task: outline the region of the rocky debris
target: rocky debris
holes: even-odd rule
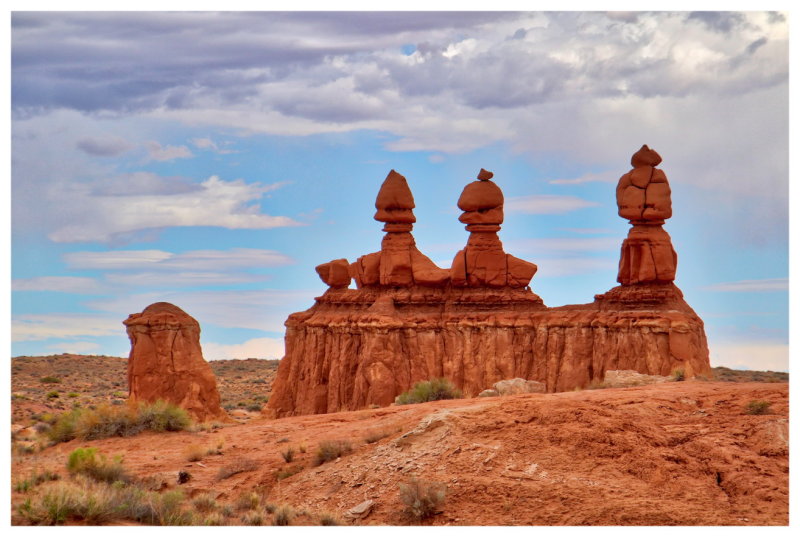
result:
[[[616,192],[619,216],[628,219],[633,227],[623,243],[617,281],[625,285],[656,282],[670,282],[674,280],[677,266],[677,257],[668,234],[662,227],[664,220],[672,217],[671,192],[666,176],[662,170],[655,168],[661,161],[660,155],[644,144],[641,149],[633,155],[631,162],[634,168],[620,178]]]
[[[541,382],[519,378],[497,381],[493,386],[494,390],[500,395],[512,395],[528,393],[546,393],[546,385]]]
[[[344,518],[352,521],[366,518],[370,513],[375,503],[373,500],[367,500],[346,511],[343,516]]]
[[[158,302],[147,307],[140,313],[132,314],[124,321],[131,344],[128,367],[129,402],[152,402],[162,400],[184,408],[196,421],[227,420],[227,416],[220,406],[220,398],[212,370],[203,357],[200,342],[200,326],[196,320],[178,307],[167,302]]]
[[[486,389],[479,393],[477,397],[496,397],[500,395],[500,393],[495,389]]]
[[[608,388],[612,388],[629,387],[660,383],[672,380],[667,376],[642,374],[632,370],[610,370],[605,372],[603,383],[603,387]]]
[[[703,323],[673,283],[675,265],[671,241],[660,225],[672,214],[665,174],[656,168],[661,156],[645,146],[631,159],[635,169],[624,176],[616,193],[622,216],[631,214],[633,229],[623,244],[620,267],[621,285],[596,296],[593,303],[548,308],[528,286],[537,266],[505,253],[497,234],[503,221],[503,193],[484,168],[463,190],[457,204],[463,212],[459,219],[470,233],[467,246],[456,255],[449,271],[437,267],[417,250],[411,235],[414,201],[404,177],[391,170],[378,193],[376,219],[385,223],[381,251],[359,257],[349,268],[358,289],[344,288],[344,279],[332,276],[334,270],[343,273],[345,260],[337,260],[317,267],[322,278],[331,286],[308,311],[291,314],[286,322],[286,356],[281,362],[265,414],[274,417],[331,412],[389,405],[416,382],[445,376],[467,397],[474,397],[499,380],[518,378],[538,382],[537,391],[555,392],[568,391],[602,381],[605,370],[633,370],[643,374],[665,376],[681,368],[687,377],[710,373],[708,348]],[[640,212],[633,215],[628,191],[644,195]]]

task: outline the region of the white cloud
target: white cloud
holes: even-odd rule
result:
[[[722,366],[737,369],[789,371],[789,345],[784,343],[763,342],[751,341],[753,342],[729,343],[709,342],[710,358],[712,367]]]
[[[248,340],[240,344],[220,344],[212,342],[202,343],[203,356],[207,360],[234,359],[259,358],[262,359],[282,359],[285,353],[285,347],[283,338],[265,338],[257,338]]]
[[[162,288],[219,285],[227,285],[258,282],[269,280],[268,276],[259,274],[206,272],[183,272],[169,273],[152,271],[127,274],[108,274],[104,277],[109,283],[133,287]]]
[[[711,291],[730,292],[761,292],[786,291],[790,288],[788,278],[777,278],[775,279],[745,280],[731,282],[727,282],[715,284],[702,288]]]
[[[214,141],[209,138],[195,138],[191,140],[191,141],[194,146],[200,149],[209,149],[216,150],[218,149],[217,145]]]
[[[601,205],[599,203],[572,196],[550,195],[541,195],[534,195],[508,198],[505,203],[504,209],[508,212],[518,212],[530,214],[561,214],[584,208]]]
[[[101,294],[108,291],[107,286],[93,278],[64,276],[46,276],[44,277],[38,277],[12,280],[11,287],[13,291],[45,291],[71,293],[92,294]]]
[[[54,313],[50,314],[28,314],[13,316],[12,321],[12,341],[34,341],[55,338],[71,338],[104,336],[124,334],[125,330],[121,319],[115,319],[108,316],[85,314],[65,314]]]
[[[157,141],[149,141],[146,145],[149,157],[151,160],[160,161],[160,162],[173,160],[180,158],[190,158],[194,156],[187,146],[173,146],[169,145],[163,148]]]
[[[252,268],[282,266],[294,263],[291,258],[279,252],[272,250],[241,248],[235,248],[228,250],[195,250],[178,253],[174,253],[158,250],[131,250],[87,251],[65,253],[63,258],[69,268],[76,269],[119,270],[141,269],[152,270],[178,270],[195,272],[228,270],[238,268]]]
[[[301,225],[289,217],[268,215],[260,212],[260,206],[253,202],[267,192],[280,186],[246,182],[242,180],[224,181],[215,175],[200,184],[201,189],[172,196],[142,194],[127,196],[123,204],[114,196],[90,196],[81,186],[66,187],[59,192],[53,192],[53,197],[59,197],[64,210],[60,217],[70,221],[47,236],[55,242],[110,242],[117,235],[144,230],[180,226],[213,226],[234,229],[262,229]]]
[[[76,146],[81,150],[90,155],[97,156],[110,157],[117,156],[133,148],[133,145],[126,140],[122,138],[114,136],[105,136],[101,137],[84,137],[78,140]]]

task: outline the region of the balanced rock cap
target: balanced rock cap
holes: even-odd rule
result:
[[[415,206],[413,196],[404,176],[392,170],[391,170],[384,181],[377,196],[375,204],[376,209],[413,209]]]
[[[651,149],[645,144],[631,157],[631,163],[634,168],[645,166],[655,167],[662,162],[662,158],[656,151]]]
[[[459,199],[457,204],[460,209],[464,211],[476,211],[501,207],[505,201],[501,190],[495,183],[490,180],[493,176],[492,172],[482,169],[478,175],[478,180],[466,185]]]

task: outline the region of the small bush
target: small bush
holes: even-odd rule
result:
[[[123,468],[121,457],[115,457],[110,461],[103,455],[98,453],[96,448],[79,448],[70,453],[67,464],[67,468],[70,473],[77,474],[81,474],[97,481],[105,482],[110,484],[118,481],[127,482],[131,480]]]
[[[47,376],[40,378],[40,382],[43,383],[59,384],[63,381],[60,378],[52,376]]]
[[[240,495],[237,499],[235,503],[236,509],[241,510],[254,510],[258,509],[261,499],[257,493],[253,492],[245,492]]]
[[[219,480],[225,479],[239,473],[255,470],[258,466],[257,462],[251,459],[244,458],[240,458],[221,468],[218,473],[217,478]]]
[[[226,525],[226,521],[224,516],[219,513],[214,513],[207,516],[203,522],[203,525],[208,526],[222,526]]]
[[[67,395],[67,397],[71,398],[75,398],[79,397],[79,394],[76,392],[69,392]]]
[[[673,371],[671,375],[673,380],[676,381],[684,381],[685,379],[685,373],[684,369],[680,368],[678,368]]]
[[[217,509],[218,505],[214,498],[208,493],[204,493],[199,495],[192,500],[192,504],[195,509],[203,513]]]
[[[281,454],[285,462],[289,463],[293,461],[294,455],[294,449],[290,446],[286,451],[282,451]]]
[[[455,399],[463,397],[461,391],[455,388],[449,380],[442,378],[437,378],[427,381],[418,382],[408,391],[403,393],[396,398],[395,403],[399,405],[411,404],[448,399]]]
[[[748,402],[745,408],[746,414],[751,415],[762,415],[769,414],[770,412],[771,403],[767,401],[759,400],[753,400]]]
[[[206,454],[208,450],[196,444],[190,444],[184,451],[185,458],[188,462],[192,462],[201,461]]]
[[[345,440],[336,440],[332,441],[324,441],[320,443],[314,461],[315,466],[334,460],[351,451],[352,451],[351,444]]]
[[[322,526],[338,526],[342,524],[334,515],[327,513],[323,513],[319,519],[319,524]]]
[[[251,412],[260,412],[262,408],[262,406],[260,403],[254,402],[255,403],[251,403],[246,406],[246,410],[250,411]]]
[[[244,525],[253,526],[260,526],[264,525],[265,520],[263,515],[257,511],[251,511],[242,516],[242,521]]]
[[[285,479],[294,475],[302,471],[304,467],[301,465],[296,465],[291,467],[290,467],[279,470],[275,472],[276,479],[279,480]]]
[[[428,518],[440,512],[439,508],[445,498],[446,492],[446,486],[440,482],[426,481],[412,477],[407,482],[399,484],[401,502],[406,506],[404,511],[409,517],[418,521]]]
[[[289,526],[294,515],[291,509],[287,506],[280,506],[274,514],[274,518],[273,525],[278,526]]]
[[[59,398],[60,396],[59,392],[57,391],[51,391],[47,393],[46,396],[48,399],[52,399]]]
[[[17,492],[27,492],[36,486],[44,482],[57,480],[60,478],[59,474],[46,470],[40,473],[35,471],[28,479],[16,482],[13,489]]]

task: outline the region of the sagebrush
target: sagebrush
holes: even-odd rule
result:
[[[440,508],[445,499],[446,493],[446,486],[439,482],[429,481],[413,477],[407,481],[399,485],[400,491],[400,500],[405,505],[404,513],[411,518],[418,521],[428,518],[440,512]]]
[[[395,403],[399,405],[411,404],[450,399],[457,399],[462,397],[462,392],[456,388],[450,381],[444,378],[437,378],[426,381],[416,382],[410,390],[401,394],[395,399]]]

